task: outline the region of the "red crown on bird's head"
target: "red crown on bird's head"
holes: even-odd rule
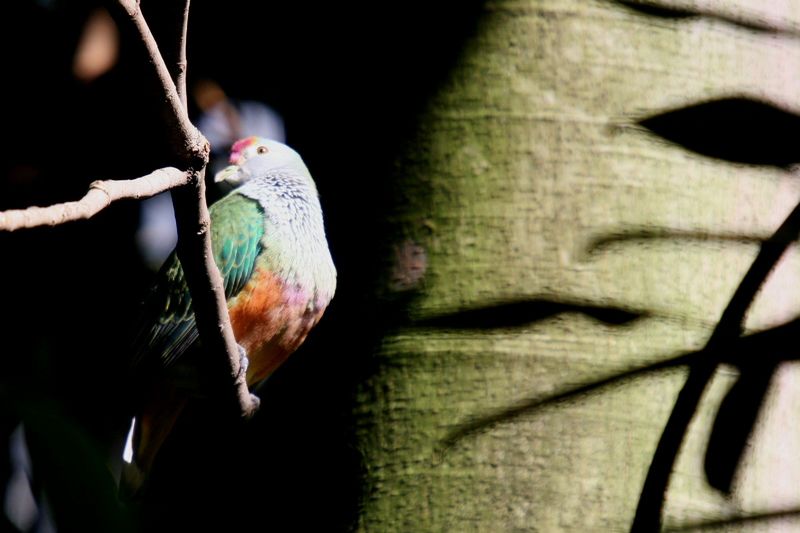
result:
[[[256,143],[259,137],[255,136],[252,136],[250,137],[244,138],[237,141],[232,145],[231,150],[229,161],[232,164],[238,164],[243,152],[250,146]]]

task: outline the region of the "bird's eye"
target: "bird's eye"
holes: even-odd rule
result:
[[[259,146],[256,151],[258,155],[267,153],[269,151],[267,147],[265,146]]]

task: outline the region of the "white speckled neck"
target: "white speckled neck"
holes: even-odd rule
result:
[[[265,234],[262,240],[266,261],[287,283],[296,285],[324,300],[332,298],[336,284],[336,272],[327,245],[321,207],[315,185],[305,166],[292,165],[270,171],[263,175],[253,175],[236,191],[259,202],[265,212]]]

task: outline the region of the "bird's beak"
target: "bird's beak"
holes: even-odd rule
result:
[[[234,184],[239,182],[240,174],[240,167],[236,165],[230,165],[225,168],[216,174],[214,178],[214,183],[219,183],[224,181],[229,182]]]

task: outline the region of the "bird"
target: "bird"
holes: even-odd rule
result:
[[[303,342],[310,331],[319,321],[334,295],[337,275],[327,241],[320,201],[315,184],[300,155],[287,145],[267,138],[252,136],[236,141],[231,148],[229,165],[215,175],[214,182],[231,184],[234,188],[209,208],[212,252],[223,279],[231,325],[238,345],[248,386],[252,389],[272,374]],[[160,270],[144,303],[138,332],[132,345],[131,372],[141,384],[133,410],[135,414],[130,437],[133,450],[131,461],[123,466],[120,482],[120,493],[132,499],[141,494],[158,453],[184,408],[197,391],[192,369],[196,370],[200,346],[191,299],[180,261],[174,250]]]

